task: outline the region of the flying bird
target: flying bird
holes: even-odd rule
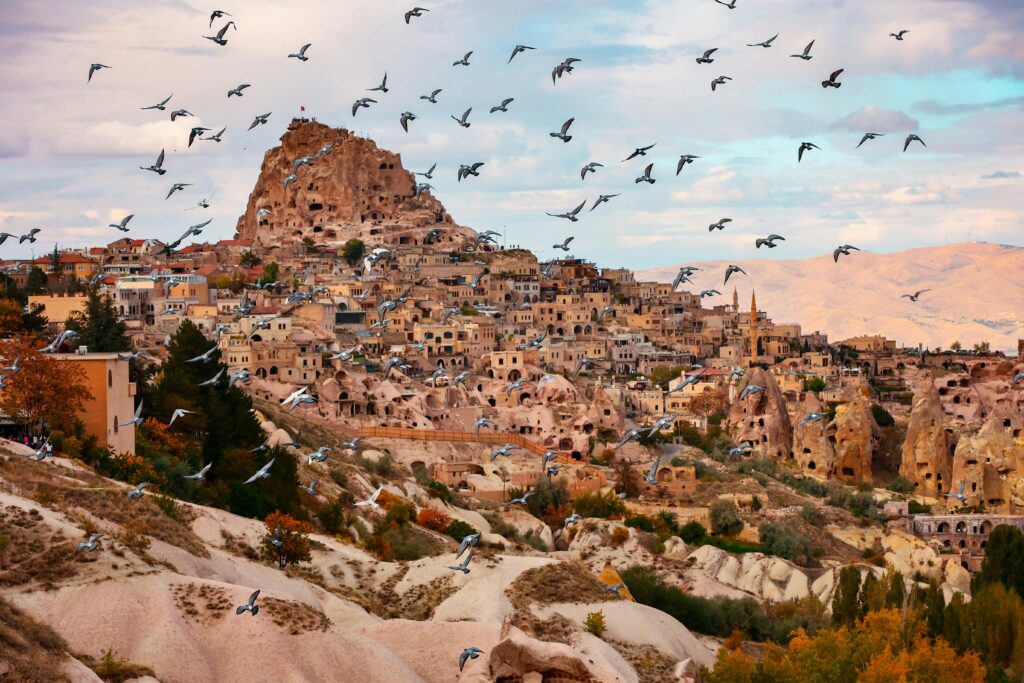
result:
[[[475,425],[477,437],[479,435],[481,427],[489,427],[496,430],[496,424],[491,420],[485,417],[480,417],[477,421]]]
[[[643,477],[648,483],[655,486],[659,483],[656,476],[661,460],[661,455],[658,455],[652,464],[648,472]]]
[[[898,41],[904,41],[904,35],[910,32],[910,31],[906,29],[902,29],[895,33],[890,33],[889,35],[894,38]]]
[[[406,111],[400,115],[400,124],[405,132],[408,132],[408,122],[418,119],[413,113]]]
[[[249,478],[242,483],[247,484],[257,481],[259,479],[267,479],[271,476],[269,471],[277,458],[273,458],[263,466]]]
[[[696,64],[709,64],[714,62],[714,59],[710,56],[720,48],[712,48],[705,51],[700,57],[696,58]]]
[[[730,77],[722,75],[715,79],[711,83],[711,89],[714,93],[718,85],[724,85],[727,81],[731,81],[733,79]]]
[[[89,552],[93,552],[99,548],[98,542],[102,535],[98,533],[92,533],[86,542],[80,542],[77,546],[76,552],[80,551],[84,549]]]
[[[436,104],[437,102],[436,97],[443,89],[434,89],[430,95],[421,95],[419,99],[427,100],[428,102]]]
[[[141,426],[144,420],[141,416],[143,405],[143,401],[140,402],[135,411],[133,417],[129,419],[125,422],[118,425],[120,427],[126,427],[130,425]]]
[[[834,261],[837,263],[840,255],[850,255],[850,251],[853,250],[860,251],[860,249],[851,245],[841,245],[833,251]]]
[[[229,98],[232,96],[237,96],[242,97],[244,89],[251,87],[251,84],[243,83],[228,91],[227,96]]]
[[[205,381],[198,384],[198,386],[212,386],[217,384],[224,373],[226,369],[221,368],[216,375],[209,379]]]
[[[469,51],[460,59],[452,63],[452,66],[459,66],[457,65],[470,66],[469,59],[473,53],[473,51]]]
[[[129,491],[128,491],[126,495],[129,500],[133,500],[142,498],[144,494],[144,489],[153,485],[148,482],[142,482]]]
[[[380,91],[384,93],[388,93],[387,82],[387,74],[385,71],[381,84],[373,88],[367,89],[369,91]]]
[[[309,60],[305,53],[312,44],[304,44],[297,53],[292,53],[288,55],[288,58],[295,58],[303,62]]]
[[[586,175],[589,171],[590,173],[596,172],[596,169],[604,165],[596,162],[590,162],[583,167],[582,167],[580,175],[581,175],[581,180],[585,180]]]
[[[802,426],[811,422],[819,422],[828,415],[827,413],[818,411],[813,411],[805,416],[799,421],[797,427]]]
[[[167,102],[172,98],[173,94],[172,94],[160,102],[154,105],[149,106],[140,108],[142,110],[150,110],[154,109],[164,111],[166,107]]]
[[[255,603],[260,594],[261,590],[257,590],[250,595],[246,604],[238,606],[236,609],[236,615],[240,615],[248,611],[252,616],[256,616],[258,613],[260,608]]]
[[[251,130],[257,126],[265,124],[268,122],[268,119],[272,112],[269,112],[265,114],[257,115],[254,119],[248,130]]]
[[[638,184],[642,182],[645,182],[649,184],[653,184],[657,181],[651,176],[651,174],[653,167],[653,161],[644,168],[643,174],[635,179],[635,183]]]
[[[194,414],[194,411],[184,409],[178,408],[173,411],[170,419],[168,423],[169,428],[179,417],[183,417],[190,414]]]
[[[699,156],[685,154],[680,156],[677,166],[676,176],[678,176],[683,169],[687,164],[692,164],[694,160],[700,158]]]
[[[776,234],[772,234],[765,238],[756,238],[755,245],[758,250],[762,246],[766,246],[769,248],[774,248],[779,245],[774,242],[778,240],[785,241],[785,238]]]
[[[561,214],[552,214],[546,211],[546,214],[552,217],[564,218],[567,219],[571,222],[577,222],[578,220],[577,215],[586,204],[586,199],[583,202],[572,210]],[[556,248],[560,248],[556,244]]]
[[[152,171],[158,174],[158,175],[162,175],[166,173],[166,170],[162,168],[165,156],[165,150],[162,149],[160,153],[157,158],[155,163],[148,167],[140,167],[141,170],[147,170]]]
[[[205,481],[205,477],[211,468],[213,463],[212,462],[207,464],[195,474],[183,476],[186,479],[200,481]]]
[[[802,52],[803,53],[789,55],[792,57],[799,58],[805,60],[809,60],[813,58],[810,54],[810,51],[815,41],[811,40],[807,45]]]
[[[573,63],[581,61],[579,58],[568,57],[564,61],[558,65],[556,65],[552,71],[552,83],[555,84],[556,80],[561,78],[565,74],[570,73],[574,70]]]
[[[646,156],[647,151],[653,148],[657,143],[656,143],[643,147],[639,147],[634,150],[623,162],[628,161],[638,156]]]
[[[176,119],[176,118],[189,116],[193,116],[192,113],[184,109],[178,109],[171,112],[170,117],[173,123]]]
[[[617,450],[631,441],[640,441],[642,434],[639,430],[631,429],[622,437],[619,443],[615,446],[615,450]]]
[[[915,141],[920,142],[923,146],[928,147],[921,138],[915,134],[909,134],[906,139],[903,150],[905,153],[910,144]]]
[[[405,22],[408,26],[412,17],[421,17],[423,12],[429,12],[430,10],[425,8],[419,7],[414,7],[413,9],[406,12],[404,16]]]
[[[525,506],[527,505],[526,500],[535,492],[531,491],[527,491],[522,497],[513,499],[509,501],[509,506],[519,504]]]
[[[949,493],[942,494],[943,497],[955,498],[961,502],[961,504],[966,504],[966,497],[964,493],[966,486],[966,478],[964,478],[961,483],[959,490],[957,492]]]
[[[221,18],[225,16],[233,16],[221,10],[214,10],[210,16],[208,28],[212,28],[212,23],[217,19]]]
[[[812,149],[821,149],[813,143],[807,142],[801,142],[801,143],[798,149],[798,163],[802,161],[802,157],[805,151],[808,151]]]
[[[376,502],[383,489],[383,486],[379,486],[368,499],[355,502],[354,505],[358,507],[369,507],[376,510],[380,510],[380,505]]]
[[[91,78],[95,72],[105,68],[112,68],[108,66],[100,63],[94,63],[90,65],[88,75],[87,82],[91,82]]]
[[[746,272],[738,266],[729,264],[726,270],[724,279],[724,283],[727,283],[731,275],[735,273],[742,273],[746,276]]]
[[[459,659],[459,664],[460,672],[462,672],[465,664],[468,659],[477,659],[484,651],[475,647],[467,647],[461,653]]]
[[[455,557],[456,561],[461,556],[464,551],[471,547],[475,547],[478,545],[481,535],[479,531],[475,533],[464,536],[461,541]]]
[[[536,48],[524,45],[516,45],[513,50],[512,53],[507,62],[507,64],[510,63],[515,56],[527,50],[532,50]]]
[[[705,289],[707,290],[702,290],[698,295],[702,298],[718,295],[722,293],[715,289]]]
[[[752,384],[748,384],[741,392],[737,400],[742,401],[746,396],[764,392],[764,387],[758,385]]]
[[[708,227],[709,233],[716,229],[720,230],[724,230],[725,226],[725,223],[732,222],[732,218],[721,218],[718,222],[710,224]]]
[[[589,211],[593,211],[599,204],[606,203],[612,198],[619,196],[617,192],[616,194],[603,195],[599,195],[598,199],[594,203]]]
[[[508,112],[507,105],[514,101],[514,98],[504,98],[500,104],[492,107],[489,110],[492,114],[499,111],[502,112]]]
[[[472,125],[467,120],[469,115],[472,110],[472,107],[470,107],[462,114],[461,118],[451,115],[451,118],[457,122],[461,127],[467,128]]]
[[[421,172],[414,172],[414,176],[415,175],[423,176],[429,180],[433,178],[432,174],[436,167],[436,163],[434,163],[427,172],[419,173]]]
[[[862,145],[867,141],[876,139],[878,137],[886,135],[882,133],[867,132],[863,136],[857,146],[858,149]]]
[[[305,491],[310,495],[316,497],[317,493],[315,489],[317,484],[319,480],[319,477],[315,477],[308,485],[304,486],[300,484],[299,488]]]
[[[560,139],[565,143],[569,142],[573,136],[566,134],[574,121],[574,117],[567,120],[563,123],[559,132],[557,133],[549,133],[549,136],[555,138]]]
[[[901,298],[908,298],[912,302],[917,302],[919,298],[922,294],[926,292],[931,291],[930,289],[925,289],[917,291],[913,294],[905,294],[901,295]]]
[[[831,87],[838,89],[842,84],[836,80],[845,70],[841,68],[831,73],[828,79],[821,82],[822,88],[826,88]]]
[[[193,142],[196,137],[200,137],[201,140],[201,134],[212,130],[207,128],[199,126],[195,126],[190,130],[189,138],[188,147],[191,147]]]
[[[770,48],[774,40],[779,36],[778,32],[775,35],[768,39],[762,42],[758,43],[751,44],[747,44],[747,46],[757,46],[765,48]]]
[[[218,347],[215,343],[215,345],[202,354],[193,358],[183,361],[186,363],[201,362],[199,361],[206,362],[212,360],[213,354],[217,351]]]
[[[209,141],[222,142],[221,137],[227,129],[225,125],[221,130],[214,134],[207,137],[201,138],[201,139]],[[202,201],[200,204],[203,208],[208,208],[209,205]]]
[[[127,226],[128,222],[134,217],[134,214],[130,214],[121,219],[120,223],[112,223],[107,226],[124,232],[128,232],[129,230]]]
[[[229,21],[213,36],[202,36],[205,38],[221,46],[225,46],[228,42],[224,36],[229,28],[237,28],[234,21]]]
[[[472,549],[466,556],[464,560],[460,563],[456,565],[445,567],[455,571],[459,571],[465,574],[470,573],[469,565],[472,559],[473,555]]]
[[[715,2],[724,6],[730,9],[735,9],[737,0],[715,0]]]

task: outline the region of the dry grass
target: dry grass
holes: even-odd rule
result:
[[[0,598],[0,680],[29,683],[48,683],[67,680],[57,663],[65,657],[66,644],[60,636],[48,627],[41,624]]]
[[[0,511],[0,586],[17,586],[29,584],[38,584],[45,590],[51,590],[60,582],[78,574],[77,563],[95,560],[86,553],[75,554],[75,544],[60,533],[49,528],[38,511],[34,509],[26,511],[13,505]]]
[[[308,632],[325,631],[330,627],[331,623],[325,614],[303,603],[272,598],[261,599],[261,612],[265,611],[276,625],[287,630],[292,635],[297,635]]]
[[[569,562],[559,562],[525,571],[505,590],[514,608],[512,621],[515,626],[538,639],[552,642],[569,643],[571,634],[581,629],[580,625],[574,623],[557,613],[546,620],[539,619],[533,614],[532,605],[542,606],[557,603],[591,603],[617,600],[614,596],[604,591],[604,587],[583,564]]]
[[[631,664],[637,673],[640,683],[675,683],[678,679],[673,676],[673,669],[677,661],[674,657],[667,655],[650,645],[640,645],[609,640],[609,644],[617,651]]]
[[[94,671],[98,677],[109,683],[119,683],[144,676],[153,676],[154,672],[150,667],[118,658],[116,653],[112,648],[103,652],[99,659],[84,655],[77,657]]]
[[[183,549],[194,555],[206,558],[210,555],[201,540],[190,530],[188,506],[178,506],[182,513],[181,521],[172,520],[158,505],[153,494],[132,502],[127,501],[124,490],[93,474],[22,460],[9,459],[0,463],[0,478],[6,480],[7,488],[19,495],[32,498],[44,506],[71,514],[80,510],[100,519],[125,527],[135,524],[135,531]]]
[[[172,593],[176,606],[190,619],[202,622],[207,622],[219,619],[234,609],[225,589],[205,584],[187,583],[189,584],[173,584]]]

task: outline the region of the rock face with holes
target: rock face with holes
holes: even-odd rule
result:
[[[872,414],[870,401],[858,392],[851,402],[837,407],[835,418],[825,431],[835,451],[835,458],[832,470],[833,478],[852,484],[870,484],[872,480],[872,459],[880,441],[880,430]]]
[[[764,389],[737,401],[730,408],[727,420],[727,426],[734,431],[736,441],[750,441],[759,455],[783,458],[788,458],[792,450],[792,432],[785,399],[773,375],[762,368],[753,368],[747,372],[745,381],[738,391],[748,386],[755,385]]]
[[[953,458],[950,489],[957,491],[963,482],[967,505],[983,504],[986,509],[996,513],[1017,514],[1024,510],[1024,420],[1007,401],[997,405],[976,435],[962,437],[957,444]]]
[[[949,491],[952,472],[952,455],[956,442],[956,433],[945,425],[941,399],[933,382],[927,381],[918,387],[914,396],[908,427],[902,450],[901,475],[915,485],[915,493],[933,497]]]
[[[797,462],[806,474],[822,478],[831,477],[835,456],[835,452],[826,432],[828,424],[827,418],[817,421],[809,421],[802,425],[798,423],[809,414],[823,411],[823,405],[813,393],[808,392],[797,413],[797,424],[794,428],[794,454]]]
[[[415,196],[414,187],[418,179],[403,167],[399,155],[379,148],[372,140],[359,137],[347,130],[307,120],[293,119],[278,146],[266,151],[257,182],[249,198],[245,213],[239,218],[236,231],[239,238],[252,239],[260,246],[269,246],[300,242],[306,237],[319,244],[342,243],[355,237],[372,247],[423,244],[430,230],[440,230],[439,244],[457,245],[474,238],[476,232],[456,225],[441,203],[426,190]],[[270,213],[257,216],[261,209],[268,209]],[[330,150],[317,156],[328,145]],[[286,185],[286,178],[297,176]],[[311,163],[301,163],[311,157]]]

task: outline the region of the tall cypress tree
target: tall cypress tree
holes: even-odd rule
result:
[[[127,334],[127,327],[124,321],[120,319],[110,297],[100,294],[96,288],[91,288],[87,296],[85,311],[71,313],[65,327],[78,333],[78,344],[87,347],[90,352],[125,352],[132,349]]]

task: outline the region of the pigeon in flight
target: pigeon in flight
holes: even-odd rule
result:
[[[626,444],[632,441],[638,441],[642,438],[642,434],[639,430],[631,429],[623,436],[619,443],[615,446],[615,450],[617,450]]]
[[[176,118],[189,116],[193,116],[192,113],[184,109],[178,109],[171,112],[170,117],[173,123],[176,119]]]
[[[574,121],[574,117],[567,120],[563,123],[559,132],[557,133],[549,133],[549,136],[560,139],[565,143],[569,142],[573,136],[566,134]]]
[[[647,151],[653,148],[657,143],[656,143],[643,147],[639,147],[634,150],[623,162],[628,161],[638,156],[646,156]]]
[[[876,139],[878,137],[886,135],[882,133],[866,132],[858,144],[857,149],[867,141]]]
[[[495,423],[491,420],[485,417],[480,417],[477,421],[475,425],[477,437],[479,435],[481,427],[489,427],[493,429],[497,429]]]
[[[737,459],[748,453],[753,452],[753,446],[748,442],[743,442],[735,447],[729,449],[727,454],[731,459],[735,457]]]
[[[418,119],[413,113],[406,111],[400,115],[400,123],[404,131],[408,133],[408,122]]]
[[[596,169],[604,165],[597,162],[590,162],[583,167],[582,167],[580,175],[581,175],[581,180],[585,180],[585,177],[588,172],[596,172]]]
[[[368,499],[355,502],[354,505],[358,507],[369,507],[376,510],[381,509],[377,501],[377,500],[383,489],[383,486],[379,486]]]
[[[430,168],[427,172],[419,173],[421,172],[414,172],[414,175],[418,175],[424,177],[429,180],[433,178],[432,174],[436,167],[436,161]]]
[[[708,227],[709,233],[716,229],[720,230],[724,230],[725,226],[725,223],[732,222],[732,218],[721,218],[718,222],[710,224]]]
[[[718,295],[722,293],[715,289],[705,289],[707,290],[702,290],[698,295],[702,298]]]
[[[553,450],[548,450],[543,454],[541,462],[541,469],[544,470],[547,468],[547,463],[551,462],[557,459],[558,455],[558,452]]]
[[[408,26],[412,17],[421,17],[423,12],[429,12],[430,10],[426,8],[419,7],[415,7],[411,10],[407,11],[404,15],[405,22]]]
[[[144,489],[152,485],[151,483],[147,482],[142,482],[126,493],[129,500],[133,500],[142,498],[144,494]]]
[[[517,446],[510,443],[504,445],[501,447],[492,451],[490,455],[492,463],[498,457],[511,457],[511,451],[517,448]]]
[[[290,174],[284,178],[283,185],[283,189],[287,189],[289,185],[297,181],[298,181],[298,175],[294,174]]]
[[[928,147],[921,138],[915,134],[909,134],[906,139],[903,150],[905,153],[910,144],[915,141],[920,142],[923,146]]]
[[[243,83],[228,91],[227,96],[229,98],[232,96],[243,96],[243,90],[247,88],[251,87],[251,84]]]
[[[242,483],[245,484],[249,484],[258,480],[259,479],[267,479],[271,476],[269,471],[277,458],[273,458],[268,462],[249,478]]]
[[[200,362],[198,361],[207,362],[212,360],[213,354],[217,351],[218,347],[215,343],[215,345],[202,354],[193,358],[183,361],[186,363]]]
[[[765,238],[758,238],[755,243],[757,250],[762,246],[766,246],[769,248],[774,248],[779,245],[774,242],[778,240],[785,241],[785,238],[776,234],[772,234]]]
[[[908,298],[912,302],[917,302],[919,298],[922,294],[926,292],[931,291],[930,289],[921,290],[917,291],[913,294],[905,294],[901,295],[901,298]]]
[[[154,164],[148,167],[140,167],[141,170],[147,170],[152,171],[158,174],[158,175],[162,175],[166,173],[166,169],[162,168],[165,156],[165,150],[162,149],[156,160]]]
[[[752,384],[748,384],[741,392],[737,400],[742,401],[746,396],[764,392],[764,387],[758,385]]]
[[[315,477],[307,486],[299,485],[299,488],[305,491],[312,496],[317,497],[316,486],[319,481],[319,477]]]
[[[748,44],[746,45],[752,47],[757,46],[765,48],[770,48],[774,40],[779,36],[777,32],[775,35],[768,39],[760,43]]]
[[[89,69],[87,82],[91,82],[91,79],[94,73],[99,70],[105,68],[112,68],[108,66],[100,63],[92,63]]]
[[[608,314],[616,312],[614,306],[604,306],[601,310],[598,315],[598,321],[600,321]]]
[[[193,142],[196,137],[200,137],[202,140],[202,134],[211,130],[211,129],[199,126],[195,126],[190,130],[189,138],[188,147],[191,147]]]
[[[27,234],[21,235],[18,239],[19,244],[22,244],[27,241],[30,243],[36,243],[36,235],[42,230],[38,228],[32,228]]]
[[[895,33],[890,33],[889,35],[894,38],[898,41],[904,41],[904,35],[910,32],[910,31],[906,29],[902,29]]]
[[[583,202],[572,210],[561,214],[552,214],[548,212],[544,212],[549,216],[563,218],[567,219],[571,222],[577,222],[578,220],[577,215],[586,204],[586,199]],[[555,248],[561,248],[557,244]]]
[[[841,68],[831,73],[828,79],[821,82],[822,88],[826,88],[831,87],[838,89],[842,84],[836,80],[845,70]]]
[[[471,126],[471,125],[467,120],[470,113],[472,110],[472,106],[462,114],[461,118],[451,115],[451,118],[457,122],[461,127],[467,128]]]
[[[385,71],[381,84],[379,86],[372,88],[366,90],[370,91],[380,91],[386,93],[389,91],[387,87],[387,74]]]
[[[851,245],[841,245],[833,251],[834,261],[837,263],[840,255],[850,255],[850,251],[853,250],[860,251],[860,249],[855,247]]]
[[[473,52],[474,51],[469,51],[459,60],[452,63],[452,66],[459,66],[457,65],[469,66],[470,64],[469,59]]]
[[[508,112],[507,105],[514,101],[514,98],[506,98],[498,105],[494,106],[489,109],[490,113],[501,112]]]
[[[582,518],[580,515],[574,512],[563,520],[563,530],[579,522]]]
[[[659,483],[656,477],[662,457],[659,455],[652,464],[649,471],[643,477],[648,483],[655,486]]]
[[[510,500],[509,502],[509,506],[518,504],[526,506],[526,502],[529,497],[535,492],[530,491],[525,493],[522,497]]]
[[[377,103],[377,101],[371,98],[360,98],[355,101],[352,106],[352,115],[355,116],[359,108],[369,108],[370,103]]]
[[[421,95],[420,99],[426,100],[431,103],[436,104],[437,102],[436,97],[443,89],[434,89],[430,95]]]
[[[144,420],[141,416],[143,405],[143,401],[140,402],[134,413],[133,417],[125,422],[118,425],[120,427],[126,427],[130,425],[141,426]]]
[[[225,125],[221,130],[214,134],[207,137],[201,138],[201,139],[209,141],[221,142],[222,141],[221,137],[227,129]],[[199,204],[204,208],[208,208],[209,205],[202,202]]]
[[[813,411],[802,418],[798,423],[798,427],[811,422],[819,422],[827,416],[827,413],[818,411]]]
[[[696,64],[709,64],[714,62],[714,59],[710,56],[720,48],[712,48],[705,51],[702,56],[696,58]]]
[[[484,162],[477,162],[470,165],[460,165],[457,176],[460,183],[462,178],[467,178],[470,176],[479,177],[479,170],[484,164]]]
[[[731,275],[735,273],[742,273],[746,276],[746,272],[738,266],[730,264],[726,269],[724,279],[724,283],[727,283]]]
[[[111,223],[108,227],[114,228],[123,232],[127,232],[130,230],[127,226],[128,222],[134,217],[134,214],[130,214],[121,219],[120,223]]]
[[[169,428],[179,417],[183,417],[190,414],[194,414],[194,411],[184,409],[178,408],[173,411],[170,419],[168,423]]]
[[[98,533],[92,533],[86,542],[80,542],[77,546],[76,552],[80,551],[84,549],[89,552],[93,552],[99,548],[98,542],[102,535]]]
[[[459,664],[460,672],[462,672],[465,664],[468,659],[477,659],[481,653],[485,651],[475,647],[467,647],[461,653],[459,659]]]
[[[961,504],[966,504],[966,497],[964,493],[966,486],[966,478],[962,480],[959,490],[957,492],[942,494],[943,497],[955,498],[961,502]]]
[[[1024,371],[1019,371],[1015,376],[1011,384],[1011,388],[1015,386],[1020,382],[1024,382]]]
[[[212,28],[212,23],[217,19],[222,18],[226,16],[233,16],[221,10],[214,10],[210,16],[208,28]]]
[[[677,166],[676,176],[678,176],[683,169],[687,164],[692,164],[695,159],[701,158],[698,156],[686,154],[680,156]]]
[[[447,566],[446,568],[456,571],[460,571],[464,574],[470,573],[469,565],[472,559],[473,555],[472,549],[466,556],[464,560],[460,564],[452,566]]]
[[[198,384],[198,386],[212,386],[217,384],[224,373],[226,369],[221,368],[216,375],[209,379],[205,381]]]
[[[646,182],[649,184],[653,184],[657,181],[651,177],[651,173],[653,168],[653,163],[649,163],[645,168],[642,175],[635,179],[635,183],[638,184],[642,182]]]
[[[564,74],[572,72],[574,68],[572,64],[581,60],[577,58],[570,57],[565,59],[562,63],[556,66],[552,71],[552,81],[555,85],[556,80],[561,78]]]
[[[516,45],[514,48],[512,53],[507,62],[507,64],[511,62],[514,57],[523,52],[527,50],[532,50],[536,48],[524,45]]]
[[[476,532],[476,533],[464,536],[461,541],[455,557],[456,561],[469,547],[476,547],[478,544],[481,536],[480,532]]]
[[[327,458],[327,452],[333,450],[333,449],[327,446],[322,446],[315,451],[307,454],[307,464],[310,465],[314,462],[325,462]]]
[[[205,477],[211,468],[213,463],[208,463],[201,469],[197,473],[190,475],[183,476],[186,479],[198,481],[205,481]]]
[[[802,157],[804,152],[813,149],[821,149],[813,143],[807,142],[801,142],[801,143],[798,149],[798,163],[802,161]]]
[[[529,380],[526,378],[522,378],[508,384],[506,390],[506,395],[509,396],[515,391],[524,391],[525,385]]]
[[[254,128],[259,125],[266,124],[268,121],[268,119],[272,112],[269,112],[265,114],[257,115],[254,119],[248,130],[252,130]]]
[[[221,46],[227,45],[228,41],[224,36],[229,28],[237,28],[234,21],[229,21],[213,36],[202,36],[205,38]]]
[[[724,6],[730,9],[735,9],[737,0],[715,0],[715,2]]]
[[[807,45],[802,52],[803,53],[789,55],[794,58],[799,58],[805,60],[809,60],[813,58],[810,54],[810,51],[815,41],[811,40]]]
[[[303,62],[309,60],[305,53],[312,44],[304,44],[297,53],[292,53],[288,55],[288,58],[295,58]]]
[[[603,195],[599,195],[598,199],[594,203],[589,211],[593,211],[599,204],[606,203],[612,198],[619,196],[617,192],[616,194]]]
[[[252,616],[256,616],[258,613],[260,608],[255,603],[261,591],[257,590],[250,595],[246,604],[238,606],[236,609],[236,615],[240,615],[248,611]]]
[[[140,108],[142,110],[150,110],[157,109],[155,110],[165,111],[167,102],[173,97],[173,93],[160,102],[154,105],[149,106]]]
[[[355,451],[357,450],[360,442],[362,438],[357,436],[352,439],[351,440],[339,443],[338,446],[341,449],[345,449]]]
[[[711,83],[711,89],[714,93],[718,85],[724,85],[727,81],[731,81],[733,79],[730,77],[722,75],[715,79]]]

